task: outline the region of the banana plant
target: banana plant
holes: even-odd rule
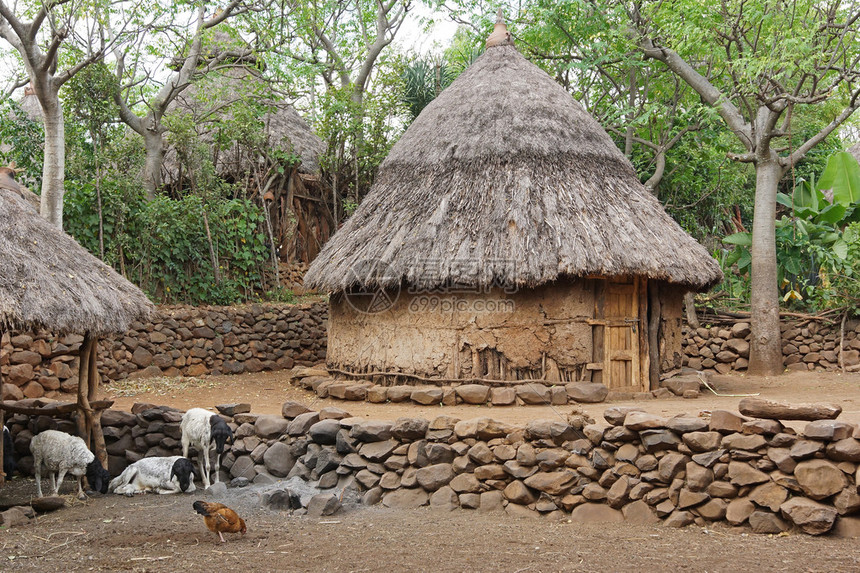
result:
[[[789,209],[790,215],[784,215],[775,223],[778,271],[778,280],[784,292],[783,301],[803,300],[803,293],[811,294],[819,280],[834,272],[851,275],[855,270],[848,258],[849,247],[842,232],[850,223],[860,221],[860,163],[848,152],[838,152],[830,157],[820,179],[798,180],[791,195],[781,193],[777,194],[777,202]],[[725,236],[723,243],[733,246],[733,250],[725,260],[726,268],[736,265],[738,272],[743,275],[750,271],[752,259],[751,252],[752,236],[748,231]]]

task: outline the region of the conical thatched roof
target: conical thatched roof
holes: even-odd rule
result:
[[[201,140],[211,144],[222,120],[232,117],[230,106],[255,92],[263,92],[267,86],[255,64],[256,60],[250,56],[225,68],[209,74],[184,90],[168,109],[168,113],[185,112],[201,119],[196,128]],[[304,173],[315,174],[319,172],[319,158],[325,151],[325,145],[293,107],[286,102],[267,99],[256,99],[268,109],[260,118],[269,147],[288,147],[302,160],[298,170]],[[215,168],[220,175],[237,179],[249,171],[249,162],[258,159],[241,145],[230,149],[224,149],[217,155]],[[166,151],[164,161],[165,181],[176,181],[180,174],[175,150],[171,147]],[[222,44],[232,50],[237,49],[237,40],[223,34],[214,37],[207,54],[215,53]]]
[[[533,287],[562,277],[640,275],[704,290],[723,277],[717,263],[700,244],[683,231],[639,181],[631,165],[598,123],[550,76],[524,58],[513,45],[503,42],[490,48],[415,119],[381,165],[372,188],[356,212],[323,248],[304,279],[307,286],[333,291],[394,286],[404,281],[430,289],[452,283],[483,287],[501,284]]]
[[[0,325],[4,330],[46,328],[58,334],[70,332],[100,334],[126,331],[132,321],[145,318],[153,311],[153,305],[138,288],[93,256],[70,237],[44,219],[14,190],[0,188]]]

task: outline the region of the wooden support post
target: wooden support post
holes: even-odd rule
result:
[[[79,355],[78,383],[77,392],[77,417],[76,422],[78,434],[90,448],[90,436],[87,421],[87,411],[90,407],[87,395],[89,368],[88,369],[89,355],[91,348],[90,337],[87,332],[81,345]]]
[[[102,464],[104,468],[107,468],[107,457],[106,446],[101,423],[101,417],[104,410],[96,410],[91,408],[91,433],[93,450],[97,458]],[[98,352],[98,338],[94,335],[91,340],[92,347],[89,355],[88,368],[88,405],[92,406],[99,396],[97,395],[100,382],[100,377],[97,366]]]
[[[657,281],[649,280],[648,292],[649,312],[647,319],[648,348],[649,362],[649,375],[650,389],[655,390],[659,388],[661,364],[659,332],[662,315],[662,311],[661,302],[659,294],[659,285]]]

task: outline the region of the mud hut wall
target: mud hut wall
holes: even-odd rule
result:
[[[479,378],[516,380],[546,377],[549,381],[576,381],[586,373],[585,366],[592,358],[592,327],[589,322],[594,312],[594,282],[586,280],[568,284],[555,284],[508,293],[496,288],[487,293],[441,292],[413,293],[388,291],[388,296],[396,302],[383,312],[363,312],[361,304],[367,303],[351,295],[333,296],[330,301],[332,318],[330,323],[327,363],[331,368],[358,373],[397,372],[429,377],[460,379]]]
[[[683,299],[686,291],[683,287],[666,283],[661,283],[658,288],[658,293],[660,320],[658,339],[660,363],[660,373],[665,373],[681,367],[683,362],[683,345],[684,337],[683,328],[685,321]]]
[[[606,408],[602,423],[574,413],[567,419],[539,419],[519,427],[486,418],[459,421],[443,415],[433,420],[401,418],[394,422],[354,418],[334,407],[315,412],[299,404],[287,402],[281,416],[244,413],[227,418],[237,436],[222,460],[221,482],[241,477],[258,484],[271,484],[282,478],[298,477],[323,490],[338,486],[358,489],[365,503],[405,509],[429,505],[438,508],[496,510],[519,516],[541,515],[570,520],[629,521],[639,524],[708,525],[717,522],[771,534],[794,529],[816,534],[860,524],[857,488],[860,434],[854,425],[832,420],[783,424],[775,420],[749,420],[729,411],[714,411],[709,421],[694,417],[668,419],[641,412],[630,415],[622,407]],[[126,465],[144,457],[180,455],[180,410],[139,404],[129,412],[106,410],[103,419],[111,475],[117,475]],[[27,446],[33,433],[51,427],[52,419],[16,415],[9,421],[23,473],[33,473]]]
[[[285,369],[298,365],[312,365],[325,361],[328,306],[322,302],[294,305],[257,304],[238,307],[161,307],[147,324],[133,323],[129,332],[100,340],[98,352],[98,367],[103,379],[116,380],[130,377],[197,376],[209,374],[233,374]],[[74,392],[77,385],[78,357],[83,337],[77,335],[55,336],[49,331],[5,333],[0,348],[0,366],[3,376],[5,399],[56,397],[62,392]]]

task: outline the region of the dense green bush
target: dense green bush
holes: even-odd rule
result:
[[[106,244],[105,255],[106,260],[138,285],[154,300],[165,303],[228,304],[252,299],[266,288],[264,273],[268,262],[268,250],[265,243],[263,212],[253,202],[243,199],[222,200],[205,205],[221,278],[220,282],[216,281],[203,219],[204,205],[200,197],[192,196],[176,199],[161,196],[150,202],[144,200],[141,188],[130,194],[122,179],[104,181],[102,190]],[[65,209],[66,230],[91,252],[98,253],[97,220],[95,193],[92,185],[67,182]]]

